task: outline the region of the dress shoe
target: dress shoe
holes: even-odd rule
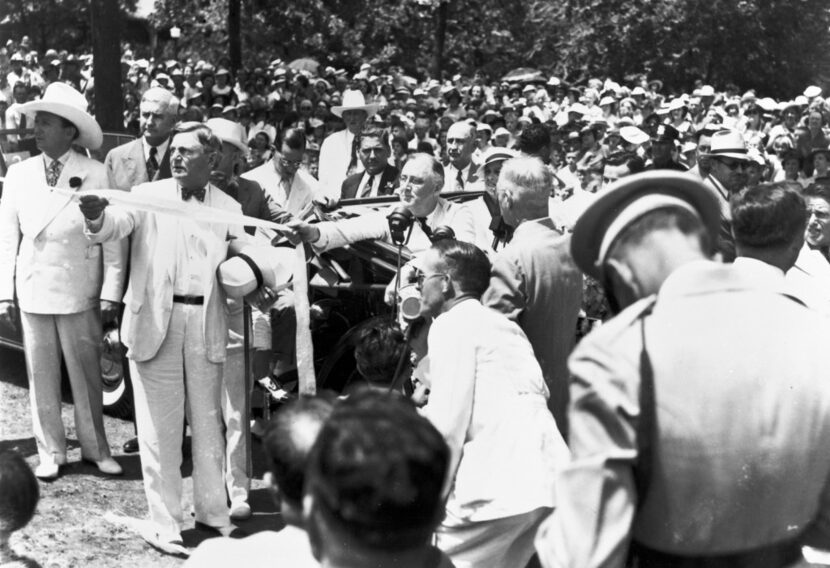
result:
[[[250,506],[247,502],[243,501],[232,503],[230,511],[230,516],[231,520],[239,521],[244,520],[250,519],[252,515],[252,511]]]
[[[107,475],[118,476],[123,474],[123,470],[119,463],[110,457],[97,461],[88,460],[96,465],[99,471]]]
[[[195,529],[205,532],[211,533],[215,537],[224,537],[237,539],[247,537],[248,533],[242,529],[236,526],[231,524],[219,527],[215,527],[207,524],[196,521],[195,525]]]
[[[35,468],[34,473],[37,478],[46,481],[56,480],[59,475],[59,465],[52,463],[41,463]]]
[[[185,548],[184,543],[180,535],[176,534],[165,535],[160,533],[148,533],[150,534],[141,533],[144,540],[154,548],[164,553],[181,557],[185,557],[189,556],[189,550]]]
[[[139,446],[137,438],[132,438],[123,444],[123,452],[128,454],[135,453],[139,452]]]

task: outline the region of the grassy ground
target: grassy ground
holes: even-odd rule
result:
[[[100,474],[95,466],[80,461],[80,449],[74,429],[73,405],[65,402],[62,413],[67,432],[69,466],[62,468],[61,477],[52,483],[41,483],[41,499],[36,516],[25,529],[13,535],[10,545],[17,553],[35,559],[45,568],[152,567],[164,568],[181,566],[183,560],[159,553],[147,545],[130,526],[113,522],[111,517],[144,518],[147,511],[140,471],[139,454],[125,455],[121,450],[122,443],[135,435],[132,422],[105,417],[105,426],[113,455],[126,471],[124,477],[108,478]],[[33,468],[39,462],[32,432],[23,354],[0,347],[0,450],[12,449],[21,454]],[[278,528],[283,525],[262,479],[261,446],[256,441],[253,446],[254,478],[250,502],[254,510],[254,518],[239,525],[249,533]],[[182,532],[186,547],[194,547],[207,536],[194,528],[191,519]],[[185,507],[188,512],[191,507],[192,483],[189,458],[183,463]]]

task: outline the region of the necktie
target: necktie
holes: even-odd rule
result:
[[[149,158],[146,165],[149,180],[153,181],[158,170],[159,166],[157,159],[157,154],[158,150],[156,146],[151,146],[149,152]]]
[[[60,176],[62,170],[63,164],[58,160],[53,160],[49,167],[46,170],[46,174],[47,184],[51,187],[55,186]]]
[[[457,170],[457,184],[459,191],[464,191],[464,182],[462,170]]]
[[[191,197],[195,197],[198,201],[203,202],[206,194],[206,188],[188,189],[181,187],[182,200],[187,201]]]
[[[427,217],[417,217],[416,220],[423,232],[428,238],[428,239],[432,240],[432,231],[427,222]]]
[[[366,197],[370,197],[373,188],[373,184],[375,175],[370,175],[366,183],[361,192],[360,197],[362,198]]]
[[[350,159],[349,165],[347,171],[347,176],[353,174],[357,168],[358,158],[357,154],[358,148],[358,137],[354,136],[352,143]]]

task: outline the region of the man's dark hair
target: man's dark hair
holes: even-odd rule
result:
[[[539,156],[541,151],[546,147],[550,147],[551,141],[550,134],[548,128],[542,124],[530,124],[523,129],[518,138],[517,143],[517,149],[526,154]]]
[[[491,264],[484,252],[474,245],[469,243],[452,239],[445,239],[434,244],[432,248],[438,252],[442,261],[446,265],[448,273],[453,280],[459,284],[462,293],[470,294],[476,298],[480,298],[489,286],[491,270]]]
[[[442,489],[449,462],[449,449],[443,437],[427,419],[422,417],[409,399],[393,393],[365,390],[353,394],[339,403],[319,434],[308,463],[306,493],[314,497],[311,524],[318,514],[333,531],[368,549],[390,551],[411,549],[428,543],[435,528],[444,515]]]
[[[678,206],[667,206],[650,211],[624,228],[616,238],[609,249],[607,258],[616,258],[628,248],[639,245],[648,235],[657,230],[672,229],[677,229],[684,235],[696,237],[699,241],[701,250],[706,256],[711,256],[714,252],[712,239],[700,218],[688,209]]]
[[[333,406],[333,398],[325,395],[319,395],[312,397],[301,397],[280,407],[271,418],[264,439],[264,447],[267,460],[267,468],[272,474],[283,499],[297,509],[301,508],[305,478],[305,471],[310,453],[320,430],[332,412]]]
[[[433,145],[427,141],[423,140],[418,143],[416,151],[421,153],[425,153],[432,154],[434,151]]]
[[[303,130],[296,128],[290,128],[283,133],[282,144],[293,150],[305,151],[306,147],[306,136]]]
[[[364,138],[374,138],[379,140],[384,147],[386,149],[391,151],[389,140],[389,136],[386,130],[368,122],[367,122],[360,131],[357,136],[359,145],[361,144]]]
[[[20,455],[12,451],[5,451],[0,454],[0,533],[9,534],[26,526],[34,515],[39,498],[39,486],[34,474],[28,465]]]
[[[173,137],[177,134],[195,133],[198,140],[204,149],[211,153],[220,153],[222,149],[222,144],[218,137],[214,134],[210,128],[203,123],[192,121],[179,123],[173,130]]]
[[[398,363],[403,352],[406,347],[403,334],[398,326],[385,318],[372,319],[364,323],[358,331],[355,346],[355,358],[358,371],[365,380],[371,384],[387,386],[392,383]]]
[[[736,244],[754,248],[769,248],[786,247],[792,243],[794,239],[803,234],[808,220],[805,201],[801,195],[799,182],[783,181],[781,182],[760,184],[756,187],[746,189],[731,197],[732,229]]]
[[[803,198],[811,197],[824,199],[830,205],[830,186],[823,183],[812,183],[802,191]]]

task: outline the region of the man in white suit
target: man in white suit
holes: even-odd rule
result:
[[[34,433],[40,460],[35,472],[40,479],[55,479],[61,465],[66,464],[66,440],[61,415],[61,358],[65,360],[75,404],[75,423],[84,459],[95,462],[102,472],[114,475],[122,473],[121,466],[111,458],[102,417],[102,389],[100,363],[101,333],[101,303],[110,308],[119,300],[123,279],[123,258],[116,243],[101,246],[88,243],[83,233],[83,218],[67,196],[54,193],[51,187],[91,189],[108,187],[106,173],[103,165],[71,149],[73,143],[91,149],[99,148],[103,139],[100,127],[86,111],[87,103],[82,95],[65,83],[53,83],[47,89],[42,100],[23,105],[23,112],[34,117],[35,139],[42,154],[10,167],[0,203],[0,322],[13,325],[15,290],[18,298],[30,389]]]
[[[227,258],[229,245],[242,244],[245,238],[243,228],[222,223],[199,223],[194,220],[115,207],[106,208],[109,202],[96,196],[83,197],[80,207],[87,219],[87,236],[93,243],[117,240],[132,234],[130,282],[125,297],[126,307],[121,330],[124,343],[129,349],[130,368],[135,394],[137,424],[145,491],[155,534],[145,536],[150,543],[166,551],[180,550],[182,541],[180,533],[184,518],[181,502],[181,440],[185,412],[192,431],[194,499],[197,527],[227,536],[236,530],[230,523],[223,478],[224,443],[220,399],[222,372],[228,337],[226,298],[216,278],[217,266]],[[240,204],[208,182],[222,144],[206,125],[191,122],[178,125],[171,141],[171,171],[174,179],[139,185],[131,192],[155,200],[183,199],[192,208],[210,207],[241,214]]]
[[[342,183],[348,175],[364,171],[363,165],[359,159],[356,137],[361,130],[366,120],[377,112],[378,104],[366,104],[362,91],[348,90],[343,93],[343,104],[339,106],[334,106],[331,110],[336,116],[341,117],[346,125],[345,129],[334,133],[328,136],[321,145],[319,161],[319,179],[327,195],[335,202],[339,200]]]

